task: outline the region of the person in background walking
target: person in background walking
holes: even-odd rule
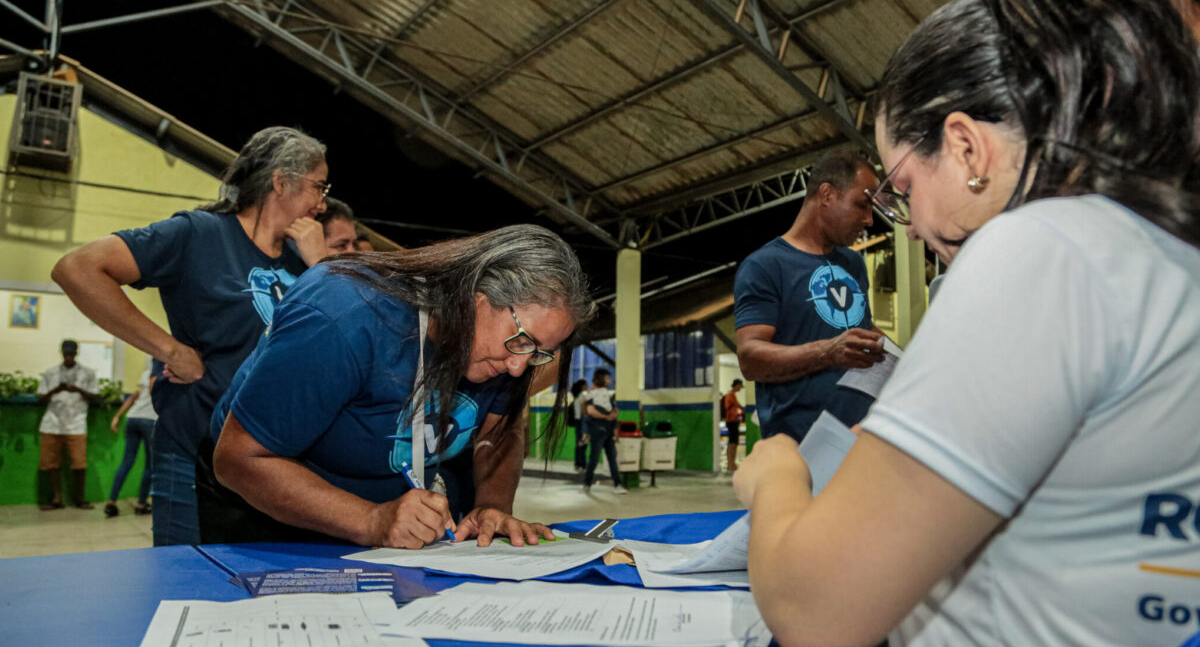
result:
[[[731,390],[723,396],[722,410],[727,429],[727,471],[733,472],[737,469],[736,459],[740,438],[740,426],[744,418],[744,409],[736,394],[743,389],[743,380],[735,379],[732,383]]]
[[[153,456],[151,446],[155,422],[158,418],[151,401],[151,392],[155,382],[161,373],[162,365],[158,362],[152,362],[153,366],[148,366],[139,379],[137,388],[123,404],[113,417],[110,427],[114,434],[119,434],[119,421],[123,415],[127,415],[125,430],[126,436],[124,456],[115,474],[109,500],[104,507],[105,516],[110,518],[118,515],[117,499],[128,475],[136,460],[139,444],[145,447],[145,462],[134,513],[143,516],[152,512],[147,499],[150,491]]]

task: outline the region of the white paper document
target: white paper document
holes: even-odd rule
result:
[[[218,602],[195,600],[162,600],[142,641],[141,647],[249,647],[261,645],[309,647],[362,646],[398,647],[413,644],[413,640],[395,636],[384,639],[375,621],[390,622],[397,609],[390,595],[382,592],[351,594],[302,594],[270,596],[229,602]]]
[[[823,411],[813,424],[800,444],[799,449],[807,464],[812,478],[814,496],[818,495],[829,482],[846,457],[857,438],[855,434],[828,411]]]
[[[429,597],[415,600],[396,612],[399,628],[406,633],[428,639],[451,639],[468,641],[547,645],[571,645],[576,644],[655,647],[725,645],[742,637],[733,631],[755,626],[754,618],[741,618],[734,623],[734,607],[745,615],[747,605],[736,596],[750,596],[744,592],[713,591],[697,592],[651,591],[630,587],[534,582],[487,584],[466,583]]]
[[[691,544],[668,544],[630,540],[622,540],[621,545],[633,554],[640,579],[646,588],[683,588],[721,585],[749,589],[749,580],[745,565],[745,548],[733,549],[742,555],[739,568],[736,556],[730,566],[735,567],[728,570],[697,572],[678,572],[679,567],[695,560],[696,556],[707,551],[711,553],[721,550],[720,546],[710,550],[713,540]],[[713,562],[712,554],[706,557],[701,555],[702,562]]]
[[[615,544],[598,543],[567,538],[565,534],[555,533],[560,538],[552,543],[542,540],[539,544],[515,547],[498,538],[488,547],[481,549],[473,539],[459,543],[439,542],[417,550],[381,548],[344,555],[346,559],[398,566],[421,568],[496,579],[513,580],[535,579],[564,571],[586,563],[607,553]]]
[[[868,368],[847,370],[836,384],[839,386],[843,386],[857,390],[877,399],[885,383],[892,373],[903,351],[888,338],[884,336],[884,360]]]
[[[657,544],[663,548],[650,551],[643,547],[643,552],[650,570],[665,573],[695,573],[746,570],[748,562],[749,514],[747,513],[732,524],[712,540],[693,544]],[[643,545],[648,542],[636,542]],[[636,556],[639,551],[633,550]]]

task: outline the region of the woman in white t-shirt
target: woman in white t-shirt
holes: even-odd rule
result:
[[[1200,429],[1200,64],[1192,38],[1167,0],[954,0],[928,17],[889,62],[876,96],[876,138],[889,177],[871,196],[879,210],[952,264],[939,296],[859,432],[858,440],[829,486],[814,500],[807,466],[785,433],[760,442],[733,479],[738,495],[752,510],[751,587],[768,626],[783,644],[874,645],[890,632],[892,646],[1179,645],[1200,624]]]
[[[135,462],[140,445],[145,447],[145,460],[134,513],[142,516],[151,512],[148,500],[150,490],[152,465],[152,441],[155,422],[158,416],[153,407],[150,394],[157,377],[152,372],[149,359],[147,367],[139,378],[137,388],[125,401],[113,417],[110,426],[114,434],[120,433],[119,423],[122,416],[127,416],[125,429],[126,433],[125,448],[123,458],[114,476],[110,497],[104,508],[106,517],[113,517],[119,514],[117,503],[118,497],[127,477]]]

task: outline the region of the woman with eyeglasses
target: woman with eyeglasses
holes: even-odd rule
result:
[[[220,200],[145,227],[116,232],[69,253],[56,266],[51,275],[84,314],[107,331],[165,364],[164,377],[153,390],[154,409],[159,413],[154,436],[155,460],[152,471],[154,545],[193,544],[200,542],[194,488],[196,450],[206,434],[214,406],[271,321],[273,308],[299,275],[325,255],[323,231],[314,218],[324,210],[329,186],[324,144],[293,128],[271,127],[254,134],[224,174]],[[135,306],[121,289],[123,285],[158,288],[171,331],[163,330]]]
[[[751,509],[750,574],[752,590],[769,627],[782,644],[876,645],[890,630],[892,646],[1035,645],[1177,645],[1195,630],[1196,575],[1200,574],[1200,432],[1200,185],[1200,66],[1194,40],[1167,0],[954,0],[929,16],[892,57],[877,94],[876,141],[889,174],[876,203],[951,265],[939,296],[867,418],[857,427],[858,439],[829,485],[814,500],[808,467],[786,435],[761,441],[734,477],[738,497]]]
[[[419,548],[452,533],[457,541],[476,536],[482,546],[501,533],[518,546],[554,536],[544,525],[521,522],[510,515],[525,449],[526,420],[523,414],[535,368],[570,356],[576,328],[590,319],[594,311],[576,255],[558,236],[539,226],[522,225],[394,253],[369,253],[324,263],[302,275],[279,305],[272,328],[239,371],[212,420],[212,461],[198,472],[202,533],[205,542],[286,541],[336,538],[368,546]],[[556,429],[566,401],[569,362],[559,362],[557,398],[549,429]]]

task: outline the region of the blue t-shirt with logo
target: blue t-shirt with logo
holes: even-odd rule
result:
[[[171,436],[183,451],[194,454],[206,432],[213,409],[241,364],[254,348],[285,291],[307,267],[289,240],[277,259],[262,252],[246,234],[235,214],[215,214],[199,210],[178,212],[170,218],[142,228],[114,232],[128,245],[142,278],[131,286],[137,289],[158,287],[172,337],[199,352],[206,370],[201,380],[188,384],[176,384],[160,379],[152,391],[152,401],[159,415],[158,428]]]
[[[238,372],[212,418],[211,433],[215,443],[230,411],[256,440],[276,455],[296,458],[331,484],[377,503],[397,498],[409,489],[402,475],[401,463],[413,463],[408,408],[418,360],[418,312],[412,305],[373,289],[361,279],[331,272],[330,266],[321,263],[302,275],[278,306],[271,329]],[[436,393],[425,398],[425,463],[432,468],[465,452],[488,413],[504,414],[513,378],[503,375],[480,384],[462,380],[454,397],[451,427],[440,450],[436,436]],[[425,357],[427,365],[436,360],[432,345],[427,339]]]
[[[800,250],[778,237],[747,257],[739,267],[735,280],[735,326],[768,325],[776,328],[772,343],[793,346],[835,337],[850,327],[872,328],[867,292],[868,280],[865,263],[858,254],[846,248],[837,248],[828,255],[815,255]],[[764,437],[782,432],[800,440],[825,407],[845,369],[827,368],[787,382],[757,382],[755,395]]]

